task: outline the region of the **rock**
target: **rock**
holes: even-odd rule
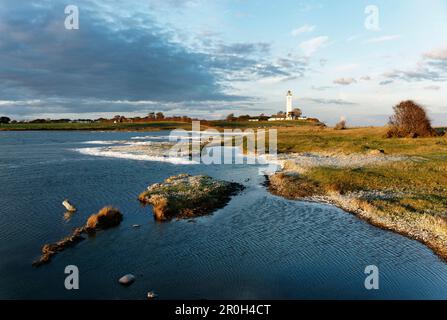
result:
[[[369,153],[371,155],[381,155],[385,154],[385,151],[381,149],[372,149],[374,150],[370,150]]]
[[[72,205],[66,198],[62,203],[62,205],[66,208],[68,212],[75,212],[77,210],[74,205]]]
[[[125,275],[119,279],[119,283],[122,285],[127,286],[131,285],[136,279],[136,277],[132,274],[127,274]]]
[[[152,291],[151,291],[149,292],[148,292],[147,296],[148,300],[152,300],[152,299],[156,298],[157,295]]]
[[[139,196],[139,200],[144,204],[152,204],[155,218],[160,221],[170,220],[174,218],[179,219],[187,219],[212,213],[214,211],[225,206],[233,196],[245,188],[237,183],[215,180],[208,176],[191,176],[187,174],[180,175],[167,178],[163,183],[154,184]]]
[[[107,229],[119,225],[122,220],[122,215],[119,210],[111,207],[103,207],[98,213],[91,216],[89,218],[84,226],[74,229],[70,235],[56,242],[57,243],[45,244],[42,248],[42,254],[40,258],[33,262],[33,266],[38,267],[51,261],[52,256],[59,252],[64,250],[69,247],[73,246],[85,239],[82,235],[84,233],[90,234],[98,230]]]
[[[84,228],[75,228],[71,235],[55,243],[51,244],[45,244],[42,248],[42,253],[41,257],[37,260],[33,262],[33,266],[37,267],[50,262],[51,258],[58,252],[62,251],[68,247],[74,246],[76,244],[84,240],[85,239],[82,235]]]
[[[67,211],[65,212],[63,217],[65,222],[69,222],[72,218],[75,212],[73,211]]]

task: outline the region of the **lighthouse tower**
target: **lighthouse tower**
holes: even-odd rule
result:
[[[293,96],[291,91],[290,90],[287,92],[286,101],[286,115],[288,119],[291,119],[292,117],[292,98]]]

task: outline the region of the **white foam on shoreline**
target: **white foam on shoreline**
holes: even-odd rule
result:
[[[155,144],[151,141],[141,141],[135,142],[128,141],[124,142],[125,145],[134,146],[144,146],[146,145],[147,146]],[[160,144],[158,141],[157,144]]]
[[[163,162],[175,164],[180,165],[186,165],[197,164],[197,163],[186,158],[177,157],[161,156],[156,156],[148,155],[114,151],[107,148],[79,148],[74,150],[82,154],[94,156],[114,158],[123,159],[135,160],[140,161],[146,161]]]
[[[134,140],[163,140],[170,141],[170,139],[176,140],[200,140],[200,137],[194,137],[187,135],[171,135],[169,136],[140,136],[132,137],[129,139]]]
[[[168,136],[134,136],[136,137],[132,137],[129,139],[136,140],[166,140],[170,137]]]
[[[115,144],[124,143],[124,141],[104,140],[94,140],[90,141],[85,141],[81,143],[85,144],[102,145],[108,145]]]
[[[201,137],[206,138],[217,134],[213,132],[203,131],[186,131],[182,134],[181,132],[176,132],[175,134],[156,136],[152,135],[148,136],[134,136],[129,139],[136,140],[160,140],[179,139],[196,140],[200,140]],[[227,137],[244,136],[248,135],[250,133],[242,132],[219,132],[218,134],[223,138]],[[192,136],[196,133],[197,135]]]

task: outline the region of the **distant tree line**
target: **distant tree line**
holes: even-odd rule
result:
[[[161,112],[151,112],[144,116],[128,117],[120,115],[117,115],[110,119],[106,118],[90,119],[70,119],[66,118],[60,119],[44,119],[40,118],[31,120],[26,120],[18,121],[12,120],[8,117],[4,116],[0,117],[0,124],[27,123],[40,123],[38,124],[47,123],[82,123],[105,122],[123,123],[130,122],[139,122],[162,121],[170,121],[189,122],[199,119],[194,119],[187,116],[166,116]]]
[[[11,121],[12,120],[8,117],[0,117],[0,124],[9,124]]]
[[[387,137],[409,137],[413,138],[420,137],[431,137],[444,133],[439,133],[433,128],[424,108],[413,101],[409,100],[400,103],[393,108],[394,114],[390,117],[388,125]],[[143,117],[134,117],[130,118],[120,115],[115,115],[112,119],[100,118],[94,120],[88,119],[78,119],[74,120],[68,119],[36,119],[28,121],[20,121],[12,120],[6,116],[0,116],[0,125],[19,123],[74,123],[97,122],[112,122],[116,123],[135,122],[167,121],[191,122],[199,119],[186,116],[166,116],[161,112],[151,112]],[[261,121],[267,121],[270,117],[262,113],[258,116],[242,115],[236,116],[231,112],[224,120],[232,122],[237,121],[247,121],[254,119]],[[294,119],[301,117],[302,113],[300,109],[296,108],[288,115],[283,110],[271,116],[273,117],[284,118],[291,115]],[[335,129],[343,130],[347,128],[346,121],[343,117],[336,125]],[[320,122],[315,118],[307,118],[307,122]],[[205,120],[199,120],[206,124],[211,121]]]

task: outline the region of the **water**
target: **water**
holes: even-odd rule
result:
[[[326,205],[286,200],[269,194],[262,185],[264,178],[258,175],[258,167],[243,165],[224,165],[218,166],[186,165],[84,154],[75,149],[104,146],[102,141],[160,141],[168,133],[142,133],[110,132],[0,132],[0,299],[145,299],[147,292],[153,290],[163,299],[305,299],[309,298],[364,299],[447,299],[447,265],[420,243],[374,227],[339,209]],[[224,208],[208,216],[193,221],[154,222],[150,207],[143,208],[136,199],[138,194],[151,184],[183,172],[194,174],[207,174],[217,178],[243,183],[247,188]],[[88,216],[106,205],[113,205],[121,209],[125,217],[120,227],[103,232],[57,255],[50,264],[36,269],[30,265],[38,256],[42,245],[59,239],[69,234],[72,228],[83,224]],[[80,273],[80,290],[67,291],[64,287],[64,267],[71,264],[78,266]],[[380,290],[367,291],[364,287],[364,267],[376,264],[380,270]],[[66,197],[79,208],[70,221],[64,221],[61,203]],[[119,285],[117,279],[127,273],[136,274],[137,282],[126,288]],[[132,228],[132,224],[141,224],[140,228]]]

